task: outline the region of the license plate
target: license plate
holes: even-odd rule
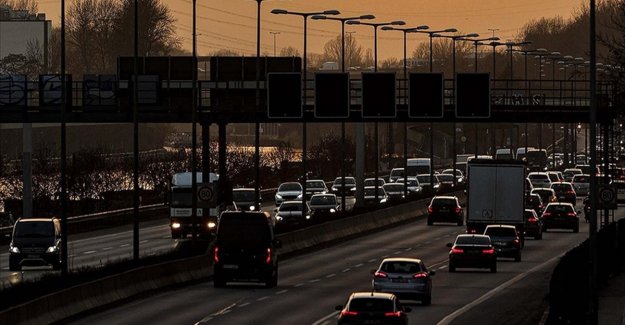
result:
[[[363,324],[379,324],[382,322],[379,320],[365,320],[364,319]]]
[[[504,242],[496,242],[493,244],[498,245],[502,246],[507,244]]]
[[[238,265],[233,265],[227,264],[222,267],[225,269],[238,269]]]
[[[399,283],[406,283],[407,281],[407,279],[392,279],[392,282]]]
[[[38,258],[41,256],[37,255],[27,255],[27,258]]]

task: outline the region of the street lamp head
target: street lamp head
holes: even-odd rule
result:
[[[467,34],[462,37],[472,38],[475,37],[479,37],[479,34],[475,33],[470,33],[472,34]]]
[[[540,48],[535,50],[537,52],[547,52],[549,51],[545,48]]]
[[[556,52],[551,52],[550,55],[553,56],[560,56],[561,54],[560,52],[554,51]]]
[[[574,58],[573,56],[567,55],[568,56],[564,56],[563,59],[566,60],[573,60]]]
[[[584,58],[582,57],[577,57],[575,58],[574,59],[574,60],[579,62],[584,61]]]
[[[327,15],[338,15],[341,13],[337,10],[326,10],[322,12],[324,13],[322,14]]]
[[[375,16],[370,14],[366,15],[359,16],[359,19],[363,19],[368,20],[375,19]]]
[[[383,26],[382,25],[381,30],[395,30],[397,29],[390,26]]]
[[[351,25],[357,25],[361,24],[361,22],[357,20],[350,20],[346,21],[346,24]]]
[[[406,24],[405,21],[401,21],[402,20],[398,21],[393,21],[389,24],[392,25],[404,25]]]
[[[431,34],[430,37],[435,38],[439,38],[444,36],[439,34],[433,33],[435,34]]]
[[[494,41],[496,42],[491,42],[488,44],[494,47],[502,45],[506,45],[503,43],[498,42]]]
[[[328,18],[324,15],[315,15],[311,17],[311,19],[316,20],[325,20]]]
[[[273,14],[287,14],[288,12],[287,10],[281,9],[274,9],[270,12]]]
[[[411,29],[414,30],[425,30],[429,29],[429,26],[427,25],[422,25],[420,26],[416,26],[418,27]]]
[[[449,28],[442,31],[443,32],[450,33],[454,33],[458,31],[456,28]]]
[[[498,41],[501,39],[498,37],[490,37],[484,40],[491,41]],[[506,45],[508,44],[507,42]]]

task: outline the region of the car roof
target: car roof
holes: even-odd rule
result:
[[[321,179],[309,179],[305,181],[308,182],[324,182],[325,184],[325,181]]]
[[[436,196],[431,199],[457,199],[457,197],[455,196]]]
[[[458,237],[456,238],[463,237],[488,237],[490,240],[490,237],[486,235],[478,234],[460,234],[456,236]]]
[[[351,294],[351,299],[373,298],[380,299],[384,299],[393,300],[395,299],[395,295],[390,293],[374,292],[355,292]]]
[[[336,197],[336,195],[332,193],[323,193],[325,194],[317,193],[319,194],[314,194],[310,197],[322,197],[329,196]]]
[[[255,191],[255,188],[235,188],[234,187],[233,192],[237,191],[235,192],[244,191]]]
[[[551,202],[549,203],[548,203],[547,207],[552,206],[552,205],[555,206],[559,206],[564,205],[569,206],[574,209],[573,205],[571,203],[565,202]]]
[[[490,224],[492,225],[487,225],[486,229],[491,228],[511,228],[516,229],[516,227],[511,225],[495,224]]]
[[[57,218],[51,217],[49,218],[20,218],[15,222],[47,222],[55,220]]]
[[[391,258],[386,258],[380,263],[393,262],[406,262],[421,263],[421,259],[405,257],[395,257]]]

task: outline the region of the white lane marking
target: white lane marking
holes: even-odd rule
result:
[[[86,251],[82,253],[85,255],[87,255],[92,254],[98,252],[96,251],[90,250],[92,251]]]
[[[9,268],[8,267],[4,267],[4,268],[1,269],[3,270],[9,270]]]
[[[258,298],[257,301],[261,301],[271,298],[268,296],[263,296],[265,297]]]
[[[313,279],[308,281],[310,283],[315,283],[320,281],[320,279]]]
[[[361,267],[365,264],[362,263],[360,263],[355,265],[352,267],[357,268]]]
[[[289,289],[286,289],[279,291],[274,294],[278,295],[283,294],[289,291],[287,290]]]
[[[101,249],[104,251],[113,249],[114,248],[110,246],[109,247],[105,247]]]
[[[368,263],[372,263],[376,261],[378,259],[373,258],[373,259],[368,260]]]
[[[411,249],[413,248],[409,247],[403,250],[406,252],[413,250]]]
[[[352,269],[351,268],[347,268],[345,269],[344,269],[340,272],[344,273],[348,272]]]
[[[247,302],[239,305],[237,306],[240,308],[242,308],[251,304],[252,303]]]
[[[334,273],[332,274],[330,274],[325,277],[326,278],[331,278],[337,275]]]
[[[439,270],[444,269],[448,267],[445,265],[442,266],[437,269]]]
[[[397,255],[402,253],[402,251],[397,251],[393,253],[393,255]]]
[[[463,314],[470,309],[478,305],[507,288],[514,284],[518,282],[531,273],[536,271],[544,267],[548,264],[553,262],[558,259],[559,259],[563,256],[561,255],[554,257],[543,263],[534,267],[528,271],[520,274],[497,287],[494,288],[479,298],[466,305],[450,314],[437,323],[437,325],[445,325],[450,324],[459,316]]]
[[[120,247],[127,247],[131,245],[129,244],[124,244],[120,245]]]
[[[391,255],[383,255],[382,258],[386,258],[390,256]]]
[[[140,242],[141,244],[149,242],[149,240],[141,240]]]
[[[323,324],[328,320],[332,318],[337,316],[339,313],[339,311],[335,311],[330,314],[327,315],[313,323],[312,325],[319,325]]]
[[[306,285],[303,283],[299,283],[294,286],[296,288]]]

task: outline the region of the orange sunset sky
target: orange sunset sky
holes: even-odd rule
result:
[[[340,11],[343,16],[356,16],[364,14],[372,14],[376,16],[375,22],[406,20],[406,28],[426,24],[432,29],[456,28],[463,33],[477,33],[488,38],[494,34],[503,40],[514,39],[523,25],[533,19],[558,16],[568,19],[588,1],[576,0],[381,0],[263,0],[261,10],[261,49],[264,54],[272,55],[274,49],[272,32],[280,32],[276,35],[277,53],[282,47],[293,46],[302,51],[303,43],[303,19],[297,16],[269,14],[272,9],[277,8],[293,11],[308,12],[335,9]],[[230,49],[246,55],[255,55],[257,1],[253,0],[197,0],[198,30],[198,54],[205,55],[219,49]],[[308,53],[322,53],[324,44],[340,33],[340,23],[336,21],[316,21],[308,19]],[[182,38],[184,48],[191,50],[192,5],[190,0],[162,0],[171,10],[176,20],[176,32]],[[378,31],[378,48],[380,61],[390,57],[401,57],[403,49],[402,34],[398,32]],[[354,31],[357,42],[365,48],[373,48],[373,28],[366,26],[346,26],[346,31]],[[60,0],[39,1],[39,8],[57,26],[60,15]],[[418,42],[426,42],[427,36],[423,34],[410,34],[408,52],[412,52]],[[73,0],[66,0],[67,9]]]

